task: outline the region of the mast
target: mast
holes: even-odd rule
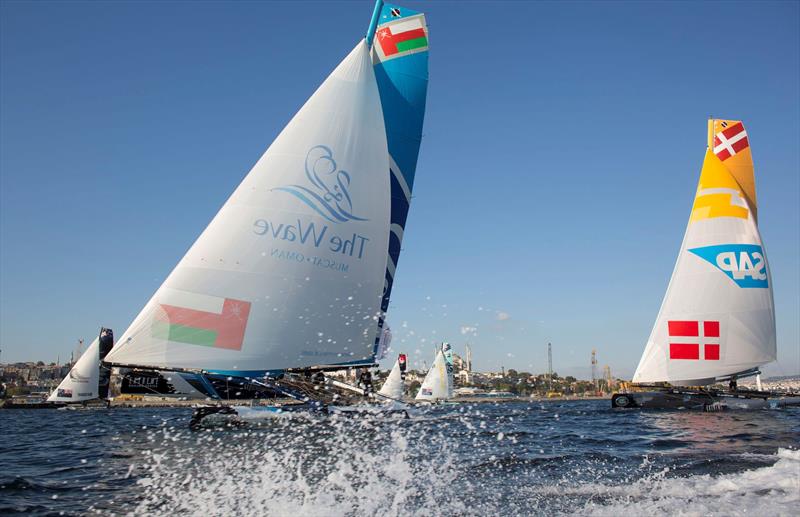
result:
[[[383,0],[376,0],[376,2],[369,26],[366,35],[366,41],[369,49],[372,47],[372,43],[375,33],[383,5]]]
[[[552,379],[553,375],[552,358],[552,350],[551,343],[548,343],[548,390],[552,392]]]

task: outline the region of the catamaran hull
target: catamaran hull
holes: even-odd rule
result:
[[[707,411],[775,409],[798,404],[800,398],[775,396],[767,393],[756,395],[752,394],[728,393],[713,393],[691,390],[665,390],[643,392],[617,393],[612,396],[612,408],[619,409],[685,409]]]

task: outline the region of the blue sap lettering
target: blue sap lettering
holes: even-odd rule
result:
[[[767,266],[764,252],[761,246],[756,244],[721,244],[691,249],[687,250],[713,265],[725,274],[740,288],[769,288]]]
[[[734,278],[744,278],[744,276],[753,276],[753,265],[751,261],[749,253],[745,251],[741,251],[739,255],[739,260],[738,271],[734,271]]]
[[[757,252],[753,252],[753,258],[757,261],[753,267],[754,272],[753,277],[758,280],[762,280],[766,279],[766,265],[762,254]]]
[[[717,255],[716,263],[719,268],[723,271],[728,272],[734,272],[737,268],[736,262],[735,253],[731,252],[725,252]]]

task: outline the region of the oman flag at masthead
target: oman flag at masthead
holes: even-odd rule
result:
[[[398,54],[409,52],[415,50],[423,50],[428,47],[427,32],[423,22],[423,16],[418,16],[407,18],[386,24],[380,27],[376,33],[375,37],[385,57],[392,57]]]

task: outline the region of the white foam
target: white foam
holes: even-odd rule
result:
[[[627,485],[608,486],[602,485],[586,485],[582,489],[599,496],[585,505],[578,515],[609,516],[629,515],[644,516],[669,515],[686,517],[755,515],[764,516],[796,516],[800,507],[800,450],[779,449],[776,463],[771,466],[721,476],[699,475],[682,478],[667,478],[663,472]]]
[[[129,515],[221,515],[309,517],[365,516],[514,515],[659,516],[663,515],[694,516],[794,516],[800,504],[800,450],[781,449],[774,455],[745,453],[740,458],[773,464],[733,474],[676,477],[668,468],[630,482],[610,481],[620,477],[619,464],[603,461],[564,464],[564,479],[548,478],[549,464],[507,464],[495,457],[516,442],[513,435],[490,432],[481,425],[471,426],[472,442],[460,451],[451,433],[470,420],[447,413],[398,422],[342,417],[273,419],[258,429],[190,433],[183,429],[149,431],[143,448],[137,447],[135,501]],[[634,474],[656,467],[646,458]],[[484,419],[477,410],[470,417]]]
[[[367,423],[327,419],[311,425],[318,431],[315,438],[307,422],[302,425],[302,432],[292,433],[292,424],[275,420],[280,429],[245,433],[217,433],[200,433],[188,438],[184,432],[176,441],[165,433],[152,437],[163,444],[170,442],[168,458],[154,452],[145,455],[136,491],[145,494],[130,515],[232,515],[249,516],[332,517],[350,515],[375,515],[386,516],[438,514],[442,491],[452,482],[456,470],[443,455],[420,460],[420,451],[411,451],[405,436],[398,430],[380,434]],[[456,502],[448,508],[463,514],[463,507]],[[431,451],[436,451],[437,436],[430,436]],[[252,448],[260,442],[264,448]]]

